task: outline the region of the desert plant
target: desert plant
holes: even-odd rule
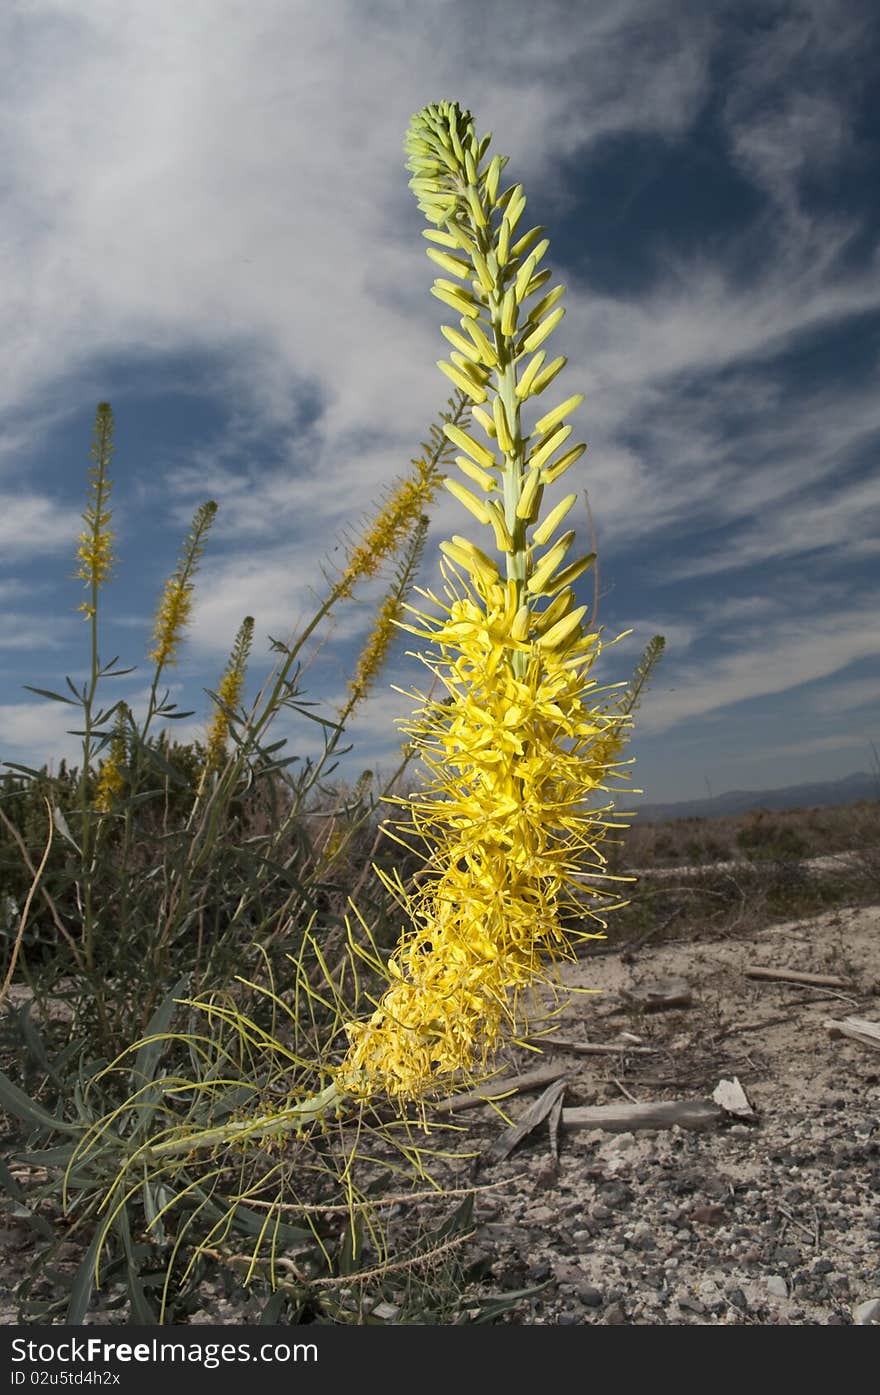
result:
[[[217,701],[218,754],[228,738],[234,750],[206,769],[184,829],[169,836],[159,867],[115,885],[125,907],[134,908],[153,879],[156,917],[140,953],[156,984],[190,947],[205,893],[232,862],[228,919],[218,943],[257,942],[259,972],[222,982],[225,964],[213,941],[203,948],[201,989],[145,995],[152,1017],[143,1039],[102,1063],[63,1114],[30,1121],[71,1134],[61,1151],[42,1151],[42,1165],[64,1169],[67,1206],[90,1221],[89,1277],[113,1240],[125,1250],[134,1206],[153,1238],[174,1231],[164,1291],[190,1277],[199,1257],[222,1246],[248,1274],[301,1297],[334,1278],[323,1216],[347,1206],[348,1257],[370,1245],[379,1269],[388,1262],[373,1200],[382,1175],[425,1173],[426,1099],[490,1072],[498,1042],[521,1031],[542,986],[559,987],[558,966],[605,929],[604,912],[620,901],[602,844],[622,826],[611,796],[627,774],[620,756],[635,703],[663,643],[654,641],[632,683],[601,688],[592,673],[605,641],[574,585],[595,563],[594,552],[573,555],[574,529],[561,530],[579,499],[570,492],[542,514],[543,496],[584,454],[566,421],[583,399],[573,393],[531,421],[536,401],[566,366],[543,348],[564,314],[561,285],[550,288],[543,229],[518,230],[527,203],[520,184],[500,189],[506,157],[488,157],[489,137],[477,138],[471,114],[446,101],[417,114],[407,137],[411,186],[428,220],[428,255],[441,271],[432,292],[461,318],[442,329],[452,351],[439,365],[459,393],[415,473],[392,497],[350,557],[314,622],[280,652],[279,666],[248,715],[236,705],[246,637],[241,631]],[[439,695],[413,693],[417,712],[403,730],[423,780],[407,799],[384,792],[398,812],[389,834],[424,862],[413,878],[378,866],[378,886],[404,928],[389,957],[377,924],[353,898],[335,933],[312,900],[322,862],[338,860],[360,820],[336,815],[332,835],[278,864],[279,837],[304,837],[308,799],[338,748],[344,719],[372,681],[395,625],[428,643],[421,660]],[[304,711],[296,661],[317,622],[384,558],[402,551],[402,561],[338,722],[327,723],[323,755],[289,782],[290,805],[260,845],[232,848],[220,837],[234,792],[288,766],[267,731],[281,707]],[[187,587],[208,514],[200,515],[159,612],[153,657],[158,667],[147,723],[129,726],[131,787],[116,813],[134,823],[142,771],[174,777],[147,737],[151,717],[177,715],[158,691],[158,671],[172,655],[187,614]],[[423,512],[450,449],[462,478],[441,481],[491,538],[498,560],[459,533],[442,543],[442,593],[421,589],[419,605],[404,600],[424,536]],[[105,476],[98,474],[87,562],[93,627],[108,554]],[[93,628],[93,684],[80,695],[85,714],[84,791],[96,741],[123,751],[112,709],[91,715],[99,669]],[[107,918],[92,861],[81,870],[92,886],[85,907],[89,970],[100,961]],[[109,814],[82,797],[79,842],[93,855]],[[280,1258],[294,1211],[313,1241],[308,1262]],[[26,1119],[28,1106],[6,1083],[5,1098]],[[243,1227],[253,1241],[246,1256],[234,1247]],[[121,791],[105,779],[109,808]],[[587,915],[591,930],[576,927],[573,912]],[[171,1023],[175,1001],[186,1020]],[[104,991],[103,1016],[116,997]]]

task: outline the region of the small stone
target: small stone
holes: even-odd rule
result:
[[[539,1205],[530,1209],[527,1213],[527,1219],[530,1224],[535,1225],[543,1225],[548,1224],[558,1219],[558,1215],[556,1211],[549,1207],[544,1205]]]
[[[615,1303],[610,1305],[605,1311],[604,1316],[604,1322],[608,1325],[623,1325],[627,1322],[626,1314],[621,1304]]]
[[[375,1306],[372,1311],[372,1315],[381,1319],[390,1321],[397,1317],[400,1311],[398,1306],[386,1301],[382,1301]]]
[[[853,1320],[856,1325],[873,1325],[880,1324],[880,1298],[874,1298],[857,1304],[852,1310]]]
[[[633,1200],[634,1194],[631,1188],[619,1181],[611,1181],[599,1187],[599,1196],[604,1207],[617,1208],[628,1204]],[[598,1208],[594,1207],[594,1213]]]
[[[831,1273],[834,1267],[832,1262],[825,1257],[816,1261],[813,1266],[813,1273],[821,1275]]]
[[[771,1275],[767,1277],[765,1285],[769,1294],[775,1297],[782,1298],[788,1298],[788,1287],[785,1279],[780,1275]]]
[[[646,1225],[640,1224],[635,1230],[633,1235],[632,1244],[633,1248],[637,1249],[644,1252],[649,1252],[657,1248],[657,1243],[653,1234]]]
[[[719,1204],[708,1204],[695,1207],[689,1214],[689,1219],[696,1224],[717,1226],[725,1219],[725,1209]]]
[[[602,1293],[595,1287],[589,1284],[580,1284],[577,1289],[577,1295],[580,1300],[586,1307],[597,1308],[602,1305],[603,1299]]]

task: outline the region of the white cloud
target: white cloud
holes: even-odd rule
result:
[[[50,498],[30,492],[0,492],[0,549],[6,558],[16,560],[66,548],[73,549],[76,536],[82,526],[78,512],[58,505]]]
[[[863,602],[861,606],[811,617],[781,620],[756,630],[753,640],[730,653],[702,660],[696,651],[687,664],[666,671],[665,677],[675,683],[675,690],[654,692],[639,725],[648,733],[662,731],[750,699],[781,694],[814,680],[829,676],[858,660],[875,656],[880,646],[877,605]]]

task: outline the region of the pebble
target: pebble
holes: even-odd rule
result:
[[[769,1275],[764,1283],[769,1294],[775,1297],[784,1298],[788,1298],[788,1287],[785,1279],[780,1275]]]
[[[600,1307],[603,1301],[603,1297],[601,1291],[592,1285],[586,1284],[580,1284],[577,1289],[577,1295],[580,1300],[585,1306],[595,1308]]]
[[[857,1304],[853,1309],[853,1320],[856,1325],[871,1325],[880,1324],[880,1298],[874,1298]]]

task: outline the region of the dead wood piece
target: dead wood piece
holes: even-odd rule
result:
[[[837,976],[803,972],[791,969],[778,969],[756,966],[744,970],[745,977],[752,979],[784,982],[825,987],[846,987],[851,986],[851,981]]]
[[[559,1136],[562,1117],[564,1098],[561,1091],[549,1113],[548,1120],[551,1162],[556,1169],[559,1165]]]
[[[563,1110],[562,1121],[565,1127],[571,1129],[601,1129],[612,1132],[667,1129],[677,1125],[682,1128],[696,1130],[709,1128],[724,1118],[724,1111],[713,1099],[699,1099],[637,1104],[618,1103],[600,1106],[580,1106]]]
[[[541,1039],[547,1046],[584,1055],[639,1055],[656,1054],[655,1048],[631,1045],[627,1043],[601,1043],[583,1042],[567,1039],[559,1038],[553,1035]]]
[[[844,1036],[876,1049],[880,1049],[880,1023],[854,1017],[849,1017],[843,1020],[825,1019],[823,1024],[832,1036]]]
[[[432,1104],[431,1108],[436,1112],[447,1113],[471,1108],[486,1104],[501,1097],[542,1087],[558,1080],[567,1073],[565,1069],[558,1066],[545,1066],[520,1075],[497,1078],[489,1081],[477,1090],[452,1096]]]
[[[520,1120],[505,1131],[484,1154],[484,1160],[490,1164],[496,1163],[508,1157],[515,1147],[545,1119],[552,1114],[554,1107],[561,1098],[568,1084],[568,1077],[560,1079],[549,1085],[542,1095],[527,1108]]]
[[[722,1079],[713,1092],[712,1098],[722,1109],[739,1117],[751,1119],[755,1117],[754,1110],[738,1078],[734,1076],[732,1080]]]
[[[692,1003],[692,991],[684,979],[671,979],[645,986],[634,987],[621,990],[621,995],[628,1005],[637,1007],[645,1011],[659,1011],[688,1006]]]

